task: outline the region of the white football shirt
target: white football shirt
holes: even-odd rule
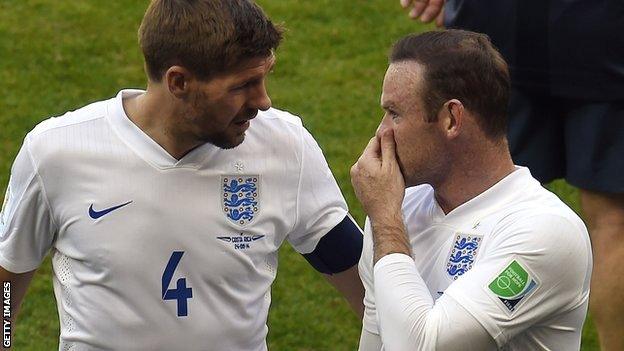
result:
[[[412,249],[414,270],[403,269],[405,255],[389,255],[383,258],[373,267],[373,247],[370,223],[366,223],[363,253],[359,265],[360,273],[366,289],[363,329],[371,334],[381,334],[383,340],[393,343],[412,327],[426,322],[426,313],[401,316],[407,318],[407,323],[391,315],[412,309],[421,309],[431,301],[436,301],[429,309],[435,309],[436,322],[433,328],[414,338],[427,350],[435,345],[434,335],[448,331],[435,326],[450,325],[453,321],[441,320],[454,315],[453,309],[465,309],[488,332],[498,347],[507,350],[579,350],[582,327],[587,312],[592,262],[590,243],[586,228],[578,216],[530,175],[529,169],[518,167],[515,171],[486,191],[445,215],[435,200],[433,190],[428,184],[407,189],[403,205],[404,220]],[[411,294],[424,294],[411,301],[388,300],[388,289],[402,289],[400,278],[405,284],[415,286]],[[394,277],[388,276],[394,269],[397,273]],[[421,282],[426,289],[419,290]]]
[[[266,350],[266,319],[271,300],[270,287],[276,275],[278,248],[287,239],[299,253],[311,253],[322,236],[347,216],[346,204],[318,145],[296,116],[274,109],[259,113],[246,133],[245,141],[235,149],[225,150],[208,144],[198,147],[179,160],[174,159],[127,118],[122,106],[122,98],[142,92],[126,89],[112,99],[95,103],[60,117],[44,121],[28,134],[12,168],[12,175],[0,226],[0,266],[18,274],[37,268],[48,251],[52,251],[54,285],[61,325],[60,350]]]

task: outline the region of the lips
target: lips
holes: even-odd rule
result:
[[[258,112],[258,110],[247,110],[244,117],[242,118],[236,119],[232,122],[237,128],[238,129],[243,132],[247,130],[250,126],[250,122],[249,121],[257,116]]]

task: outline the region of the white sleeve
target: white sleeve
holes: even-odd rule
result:
[[[386,351],[431,350],[496,350],[496,345],[493,339],[476,319],[451,298],[444,295],[438,299],[435,304],[425,283],[419,274],[412,258],[403,254],[391,254],[381,258],[374,266],[375,286],[375,294],[382,341]]]
[[[365,307],[362,325],[363,330],[365,330],[373,334],[379,335],[375,298],[373,268],[373,246],[371,226],[369,218],[367,216],[365,223],[364,230],[363,247],[362,252],[358,266],[358,271],[364,287],[365,289],[365,294],[363,302]]]
[[[22,273],[36,269],[39,265],[52,245],[55,229],[43,187],[35,168],[34,162],[28,149],[28,137],[24,143],[13,164],[9,183],[0,215],[0,265],[5,269],[14,273]]]
[[[377,334],[372,333],[363,328],[361,332],[358,351],[381,351],[383,346],[381,341],[381,337]]]
[[[287,239],[297,251],[304,254],[312,252],[321,238],[330,230],[344,219],[348,211],[346,203],[319,146],[312,136],[305,128],[301,128],[302,138],[301,166],[297,198],[297,207],[296,224]]]
[[[571,310],[582,304],[587,298],[591,259],[591,254],[583,239],[586,234],[582,226],[577,225],[562,217],[549,215],[539,215],[502,228],[500,233],[495,233],[492,241],[471,270],[450,285],[439,299],[434,303],[428,288],[417,270],[412,257],[400,254],[388,255],[379,260],[374,267],[374,287],[380,334],[386,350],[431,350],[490,349],[503,346],[515,336],[545,317],[559,311]]]
[[[568,312],[577,309],[587,302],[591,275],[592,256],[587,231],[580,219],[573,220],[559,215],[544,213],[539,215],[528,217],[514,223],[508,223],[497,230],[493,235],[492,241],[485,246],[473,268],[448,287],[444,293],[457,301],[478,320],[501,347],[510,340],[530,327],[545,320],[545,317]],[[568,342],[574,343],[575,335],[580,335],[584,318],[582,317],[577,326],[573,324],[566,326],[569,332]],[[570,350],[573,346],[558,344],[564,348]]]

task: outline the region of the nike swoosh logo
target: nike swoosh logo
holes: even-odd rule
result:
[[[94,210],[93,207],[93,203],[89,208],[89,216],[93,219],[97,219],[102,217],[113,211],[114,211],[131,203],[133,202],[131,201],[130,201],[123,204],[112,207],[99,211]]]

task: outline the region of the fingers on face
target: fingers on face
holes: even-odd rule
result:
[[[385,164],[392,162],[396,159],[396,146],[392,129],[386,129],[381,135],[381,150],[382,162]]]
[[[380,155],[380,148],[379,141],[376,137],[372,137],[369,141],[362,154],[358,159],[356,163],[351,167],[350,174],[352,179],[356,177],[360,170],[363,164],[367,163],[369,159],[379,159]]]
[[[381,152],[379,139],[376,137],[372,137],[369,141],[361,157],[361,158],[368,157],[373,157],[377,158],[380,156],[380,152]]]

